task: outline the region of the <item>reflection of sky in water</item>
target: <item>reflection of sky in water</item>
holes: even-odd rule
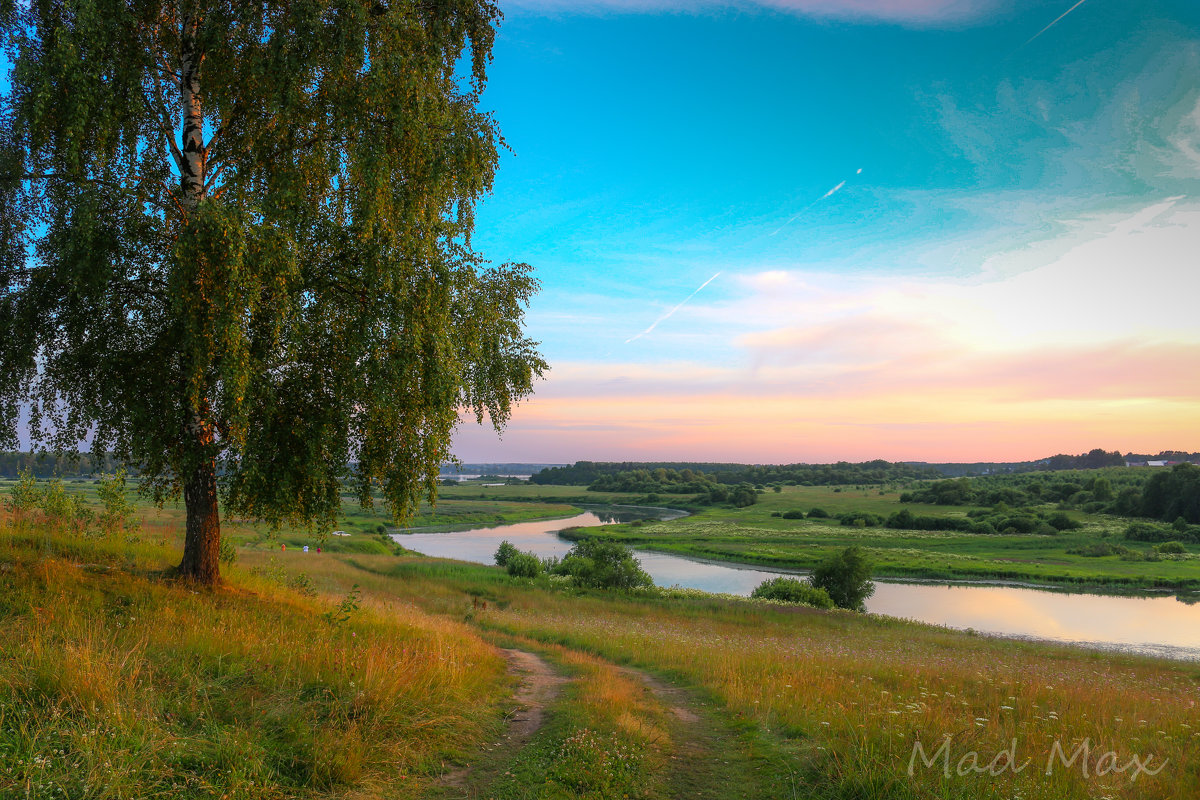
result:
[[[493,564],[495,552],[501,542],[507,540],[523,551],[530,551],[542,558],[565,555],[574,544],[553,535],[558,531],[570,527],[591,526],[644,519],[654,514],[632,510],[610,510],[587,511],[571,518],[525,522],[486,528],[480,528],[456,532],[418,533],[396,536],[396,541],[409,549],[431,556]],[[680,516],[683,512],[674,512],[664,515],[668,518]]]
[[[1129,597],[1060,593],[1013,587],[944,586],[877,583],[875,595],[866,603],[869,611],[962,628],[971,627],[981,631],[1076,641],[1102,642],[1117,644],[1167,644],[1178,647],[1200,649],[1200,606],[1182,603],[1172,596],[1148,597]]]
[[[1200,658],[1200,605],[1186,605],[1172,596],[1138,597],[1068,594],[1015,587],[955,586],[877,582],[875,594],[866,603],[870,612],[988,633],[1126,646],[1159,645],[1189,650],[1170,654]],[[491,564],[496,550],[503,539],[540,557],[564,556],[573,544],[556,536],[555,532],[567,527],[596,525],[646,517],[642,512],[588,512],[567,519],[535,521],[459,532],[400,535],[395,539],[408,548],[427,555]],[[644,568],[659,586],[678,585],[705,591],[747,595],[762,581],[785,573],[711,562],[695,561],[667,554],[642,551],[637,554]]]

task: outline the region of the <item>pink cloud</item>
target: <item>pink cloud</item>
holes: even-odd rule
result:
[[[561,367],[538,395],[517,410],[501,447],[490,432],[465,426],[458,439],[459,455],[469,459],[492,457],[505,460],[660,459],[779,461],[887,458],[895,460],[1017,460],[1061,452],[1083,452],[1097,446],[1137,451],[1200,447],[1195,408],[1200,407],[1200,375],[1184,366],[1200,362],[1199,343],[1120,343],[960,356],[945,360],[899,359],[873,369],[848,370],[832,366],[816,373],[804,368],[766,368],[755,373],[679,364],[666,368],[578,365]]]
[[[563,13],[594,13],[611,12],[634,13],[671,12],[693,12],[724,8],[762,8],[809,17],[835,19],[863,19],[925,25],[960,22],[979,18],[996,6],[995,0],[504,0],[503,5],[506,10]]]

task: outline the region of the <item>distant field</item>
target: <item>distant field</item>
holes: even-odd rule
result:
[[[1159,560],[1128,560],[1116,555],[1093,557],[1066,552],[1105,542],[1126,546],[1140,556],[1152,552],[1151,545],[1121,541],[1128,519],[1073,510],[1065,513],[1084,527],[1050,536],[1033,534],[991,535],[950,532],[892,530],[884,527],[844,527],[834,517],[843,512],[867,511],[885,517],[905,507],[917,515],[965,517],[968,508],[899,503],[899,492],[849,487],[783,487],[782,491],[761,493],[757,504],[743,509],[715,508],[679,520],[606,526],[602,533],[637,547],[713,559],[789,568],[810,568],[837,550],[854,544],[866,548],[872,560],[876,577],[911,577],[937,579],[1012,580],[1044,583],[1135,588],[1200,588],[1200,546],[1188,544],[1183,555],[1150,555]],[[785,519],[771,514],[797,510],[807,512],[816,507],[832,515],[827,519]]]

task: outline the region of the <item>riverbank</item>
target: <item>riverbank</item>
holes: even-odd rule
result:
[[[1124,540],[1124,530],[1135,520],[1076,510],[1058,512],[1051,506],[1027,510],[1024,514],[1062,515],[1070,528],[1038,533],[978,533],[895,529],[877,525],[846,525],[838,517],[869,514],[881,519],[902,509],[926,518],[965,518],[967,509],[900,503],[898,492],[847,487],[783,487],[759,494],[757,504],[744,508],[710,508],[683,519],[664,522],[609,526],[598,532],[563,532],[565,537],[605,535],[638,549],[781,570],[808,570],[841,548],[857,545],[867,550],[874,565],[873,576],[882,579],[919,579],[933,581],[1015,582],[1074,590],[1104,591],[1116,593],[1165,590],[1188,593],[1200,590],[1200,545],[1180,542],[1177,553],[1163,552],[1152,544]]]

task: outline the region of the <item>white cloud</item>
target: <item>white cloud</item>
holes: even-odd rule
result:
[[[752,316],[762,324],[760,329],[737,339],[758,363],[797,363],[809,348],[818,360],[840,357],[842,367],[947,350],[978,353],[1031,352],[1049,347],[1077,347],[1119,342],[1200,342],[1200,316],[1195,315],[1195,297],[1200,296],[1200,272],[1195,265],[1195,242],[1200,241],[1200,203],[1176,196],[1137,210],[1064,221],[1066,234],[990,258],[975,275],[952,280],[883,275],[845,275],[799,271],[771,270],[741,278],[747,297],[722,309],[725,316]]]

